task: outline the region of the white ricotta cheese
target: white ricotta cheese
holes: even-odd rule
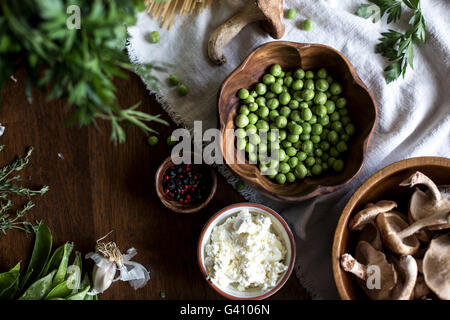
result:
[[[286,248],[275,233],[271,230],[272,220],[264,213],[252,212],[246,209],[228,218],[221,224],[214,227],[208,243],[205,247],[205,263],[210,279],[222,287],[232,286],[241,292],[249,288],[259,288],[264,291],[275,286],[281,274],[289,268],[284,263],[286,255]]]

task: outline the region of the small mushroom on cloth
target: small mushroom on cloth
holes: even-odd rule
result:
[[[392,293],[392,299],[397,300],[411,300],[413,297],[418,274],[418,269],[416,261],[412,256],[408,255],[409,256],[401,256],[396,263],[397,269],[403,279],[403,281],[399,283]]]
[[[421,184],[427,186],[428,190],[424,192],[417,188],[410,200],[409,207],[409,216],[412,221],[418,221],[443,211],[450,211],[450,185],[438,186],[428,177],[421,172],[417,171],[399,185],[402,186],[408,186],[412,187]],[[436,229],[441,229],[450,228],[450,222],[449,224],[436,227]]]
[[[404,236],[399,233],[408,228],[408,223],[402,219],[399,215],[392,213],[386,212],[378,215],[376,221],[377,226],[380,231],[382,239],[384,245],[388,248],[394,253],[400,255],[411,255],[418,251],[420,244],[418,240],[414,235]]]
[[[450,234],[447,233],[432,240],[423,260],[423,271],[426,284],[440,299],[450,300]]]
[[[216,64],[221,65],[225,63],[226,59],[224,54],[224,50],[226,46],[244,27],[253,22],[262,21],[264,29],[275,39],[280,39],[284,34],[285,30],[285,26],[283,22],[283,0],[249,0],[246,5],[233,16],[215,30],[211,35],[208,44],[208,54],[211,60]]]
[[[371,299],[376,300],[383,300],[390,299],[393,288],[397,285],[397,274],[393,265],[387,261],[386,256],[383,252],[375,249],[369,243],[362,241],[357,244],[355,253],[356,259],[348,253],[342,254],[340,261],[342,268],[346,271],[352,273],[358,277],[363,282],[360,282],[362,288]],[[379,289],[375,288],[369,288],[366,282],[371,275],[368,271],[370,266],[378,266],[380,273],[380,285]]]

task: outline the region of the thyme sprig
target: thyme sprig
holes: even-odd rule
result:
[[[16,184],[22,180],[20,175],[14,173],[22,171],[29,162],[30,157],[34,149],[31,146],[23,157],[18,157],[10,164],[0,169],[0,232],[6,235],[7,230],[18,229],[28,233],[32,231],[35,226],[30,222],[23,219],[27,212],[34,207],[34,204],[30,198],[37,195],[43,195],[49,190],[49,186],[43,186],[41,189],[35,190]],[[16,210],[14,215],[10,213],[14,206],[13,201],[8,198],[12,195],[24,196],[30,199],[23,207]],[[1,152],[5,146],[0,146],[0,150]]]

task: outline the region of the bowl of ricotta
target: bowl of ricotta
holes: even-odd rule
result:
[[[215,214],[206,224],[200,236],[198,247],[198,259],[201,270],[205,278],[213,289],[226,298],[237,300],[259,300],[267,298],[277,292],[287,281],[293,269],[295,258],[295,243],[293,235],[286,221],[272,209],[258,204],[248,203],[240,203],[226,207]]]

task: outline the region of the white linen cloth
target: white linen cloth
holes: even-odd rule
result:
[[[379,121],[369,147],[363,170],[353,182],[337,192],[284,208],[282,214],[290,223],[297,236],[297,250],[296,273],[313,298],[326,299],[338,298],[331,270],[331,249],[334,232],[340,213],[346,202],[358,186],[372,174],[393,162],[415,156],[439,156],[450,157],[450,67],[450,2],[441,0],[422,1],[422,9],[427,25],[427,44],[420,48],[415,47],[414,70],[409,69],[405,78],[387,85],[382,72],[388,62],[374,51],[381,33],[389,28],[403,30],[409,19],[409,11],[405,11],[400,22],[387,26],[385,19],[377,23],[358,17],[353,13],[362,1],[340,0],[285,0],[285,9],[294,8],[298,12],[294,20],[285,20],[286,32],[283,39],[297,42],[326,44],[342,52],[354,66],[360,77],[374,95],[379,107]],[[140,14],[137,25],[129,29],[130,38],[128,48],[131,60],[137,63],[145,63],[163,61],[174,65],[169,71],[179,76],[189,89],[189,95],[183,98],[177,97],[176,90],[161,86],[158,98],[168,112],[178,124],[191,128],[194,120],[203,120],[203,128],[217,127],[216,104],[218,90],[225,77],[256,47],[273,39],[261,30],[257,24],[246,27],[226,48],[227,63],[220,67],[210,64],[206,54],[207,39],[212,30],[227,19],[236,10],[223,3],[214,5],[213,10],[207,10],[181,25],[177,24],[170,31],[159,28],[159,23],[145,14]],[[161,43],[151,44],[145,40],[145,36],[154,29],[161,33]],[[257,192],[248,188],[242,193],[251,201],[264,201]],[[301,24],[307,18],[314,22],[313,30],[309,32],[301,30]],[[156,73],[163,82],[168,75]],[[270,206],[280,208],[280,204],[269,202]],[[237,180],[225,173],[231,183]],[[147,84],[145,73],[140,75]]]

